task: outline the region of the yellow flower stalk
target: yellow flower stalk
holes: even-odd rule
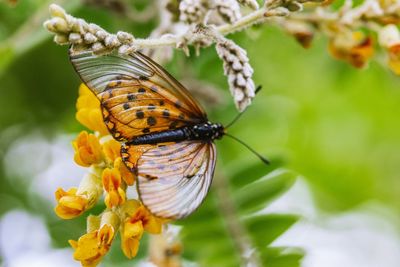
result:
[[[151,215],[138,200],[126,200],[126,187],[134,184],[136,177],[125,165],[121,158],[121,144],[109,135],[103,121],[98,100],[84,84],[79,87],[79,97],[77,103],[77,118],[84,126],[99,133],[93,134],[83,130],[72,143],[75,152],[74,157],[76,164],[85,167],[91,167],[89,173],[84,176],[80,183],[78,188],[73,188],[67,191],[60,188],[55,192],[57,203],[55,210],[56,214],[63,219],[70,219],[75,218],[94,206],[102,195],[105,195],[104,201],[107,207],[99,216],[89,215],[87,219],[87,233],[81,236],[77,241],[71,240],[69,241],[74,250],[74,259],[81,262],[83,267],[93,267],[98,265],[104,256],[109,250],[117,230],[120,230],[122,251],[129,259],[136,256],[139,249],[140,240],[145,231],[155,234],[160,233],[163,221]]]
[[[101,163],[103,159],[101,146],[99,141],[96,136],[85,131],[82,131],[77,138],[73,143],[73,147],[75,151],[74,159],[77,164],[84,167],[88,167],[92,165]]]

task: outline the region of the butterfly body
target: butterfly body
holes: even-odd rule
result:
[[[191,126],[182,127],[177,129],[151,133],[135,137],[133,140],[127,142],[127,144],[132,145],[157,144],[168,142],[179,142],[192,140],[196,140],[208,142],[218,139],[222,138],[224,134],[224,128],[221,124],[217,123],[205,122],[207,123],[198,124]]]

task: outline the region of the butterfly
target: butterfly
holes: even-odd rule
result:
[[[174,219],[181,219],[191,214],[202,203],[210,188],[216,163],[216,148],[213,140],[222,138],[225,133],[224,127],[218,123],[212,123],[207,119],[207,115],[200,105],[190,94],[188,90],[159,65],[149,58],[139,52],[134,52],[128,55],[122,55],[115,53],[98,57],[88,50],[77,51],[70,49],[70,59],[76,71],[82,80],[99,99],[104,122],[112,136],[122,143],[121,150],[121,157],[128,169],[136,175],[138,195],[143,205],[154,215],[161,218]]]

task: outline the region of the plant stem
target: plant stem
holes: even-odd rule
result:
[[[250,266],[254,267],[261,266],[261,262],[257,254],[253,249],[252,243],[248,235],[246,230],[240,221],[237,213],[235,204],[229,191],[229,186],[226,175],[220,171],[217,176],[214,180],[214,188],[216,192],[217,196],[218,205],[222,215],[223,216],[228,228],[228,230],[237,249],[239,250],[242,263],[242,266]]]
[[[265,19],[266,19],[266,13],[267,9],[263,7],[243,17],[234,23],[232,24],[225,24],[218,27],[217,26],[217,30],[220,34],[225,35],[238,31],[242,30],[255,24],[260,22]]]

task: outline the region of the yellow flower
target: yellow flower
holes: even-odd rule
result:
[[[109,250],[113,240],[115,231],[113,226],[109,224],[105,224],[98,230],[93,231],[82,236],[77,241],[69,240],[69,242],[73,249],[75,250],[73,255],[74,259],[81,262],[82,266],[87,267],[93,267],[98,265],[102,258]]]
[[[140,240],[144,231],[143,225],[141,221],[132,222],[128,220],[126,220],[121,229],[121,247],[124,254],[130,259],[136,256],[139,248]]]
[[[126,196],[125,191],[121,188],[122,184],[121,176],[118,169],[114,168],[110,169],[111,168],[107,168],[103,170],[102,178],[103,186],[104,188],[107,193],[105,199],[105,203],[108,208],[114,207],[123,204],[125,201]]]
[[[74,218],[78,216],[95,205],[99,197],[102,193],[101,181],[99,177],[92,173],[87,173],[83,178],[80,183],[78,188],[71,188],[70,190],[66,191],[60,188],[55,192],[55,197],[58,203],[55,209],[56,214],[61,218],[66,219],[70,219]]]
[[[55,211],[58,216],[63,219],[71,219],[76,217],[80,215],[87,209],[88,205],[88,200],[85,196],[76,194],[78,188],[72,188],[67,191],[62,190],[64,189],[59,188],[55,193],[56,201],[57,199],[58,205],[55,207]]]
[[[389,63],[389,67],[396,75],[400,75],[400,43],[399,43],[388,48],[389,60],[388,65]]]
[[[388,63],[389,67],[395,74],[400,75],[400,32],[397,26],[392,24],[388,25],[384,26],[386,27],[382,27],[378,34],[378,38],[379,42],[380,45],[387,50],[389,56],[389,60]]]
[[[122,161],[121,156],[114,161],[114,168],[118,169],[122,178],[126,184],[130,186],[134,184],[135,180],[135,176],[126,166]]]
[[[81,124],[85,126],[89,129],[94,131],[98,131],[101,135],[105,135],[109,134],[108,130],[103,120],[103,116],[100,107],[100,102],[94,94],[85,84],[81,84],[79,91],[79,96],[76,105],[77,111],[76,118]]]
[[[121,227],[121,247],[126,257],[131,258],[135,257],[137,253],[139,245],[140,239],[144,231],[146,231],[153,234],[157,234],[161,233],[162,227],[162,220],[152,215],[139,201],[135,200],[128,200],[123,207],[126,217]]]
[[[372,38],[368,36],[364,36],[361,32],[355,32],[351,34],[339,34],[334,38],[330,40],[329,47],[329,51],[333,57],[337,58],[337,59],[346,61],[352,65],[357,68],[361,68],[365,66],[368,61],[372,56],[374,51],[373,47]]]
[[[73,145],[75,152],[74,159],[77,164],[84,167],[88,167],[93,164],[99,164],[102,160],[102,153],[101,146],[97,137],[93,134],[89,134],[85,131],[83,131],[78,135],[77,140],[73,141]]]
[[[121,144],[117,141],[113,139],[110,139],[102,144],[104,154],[108,160],[112,163],[118,158],[120,157]]]

